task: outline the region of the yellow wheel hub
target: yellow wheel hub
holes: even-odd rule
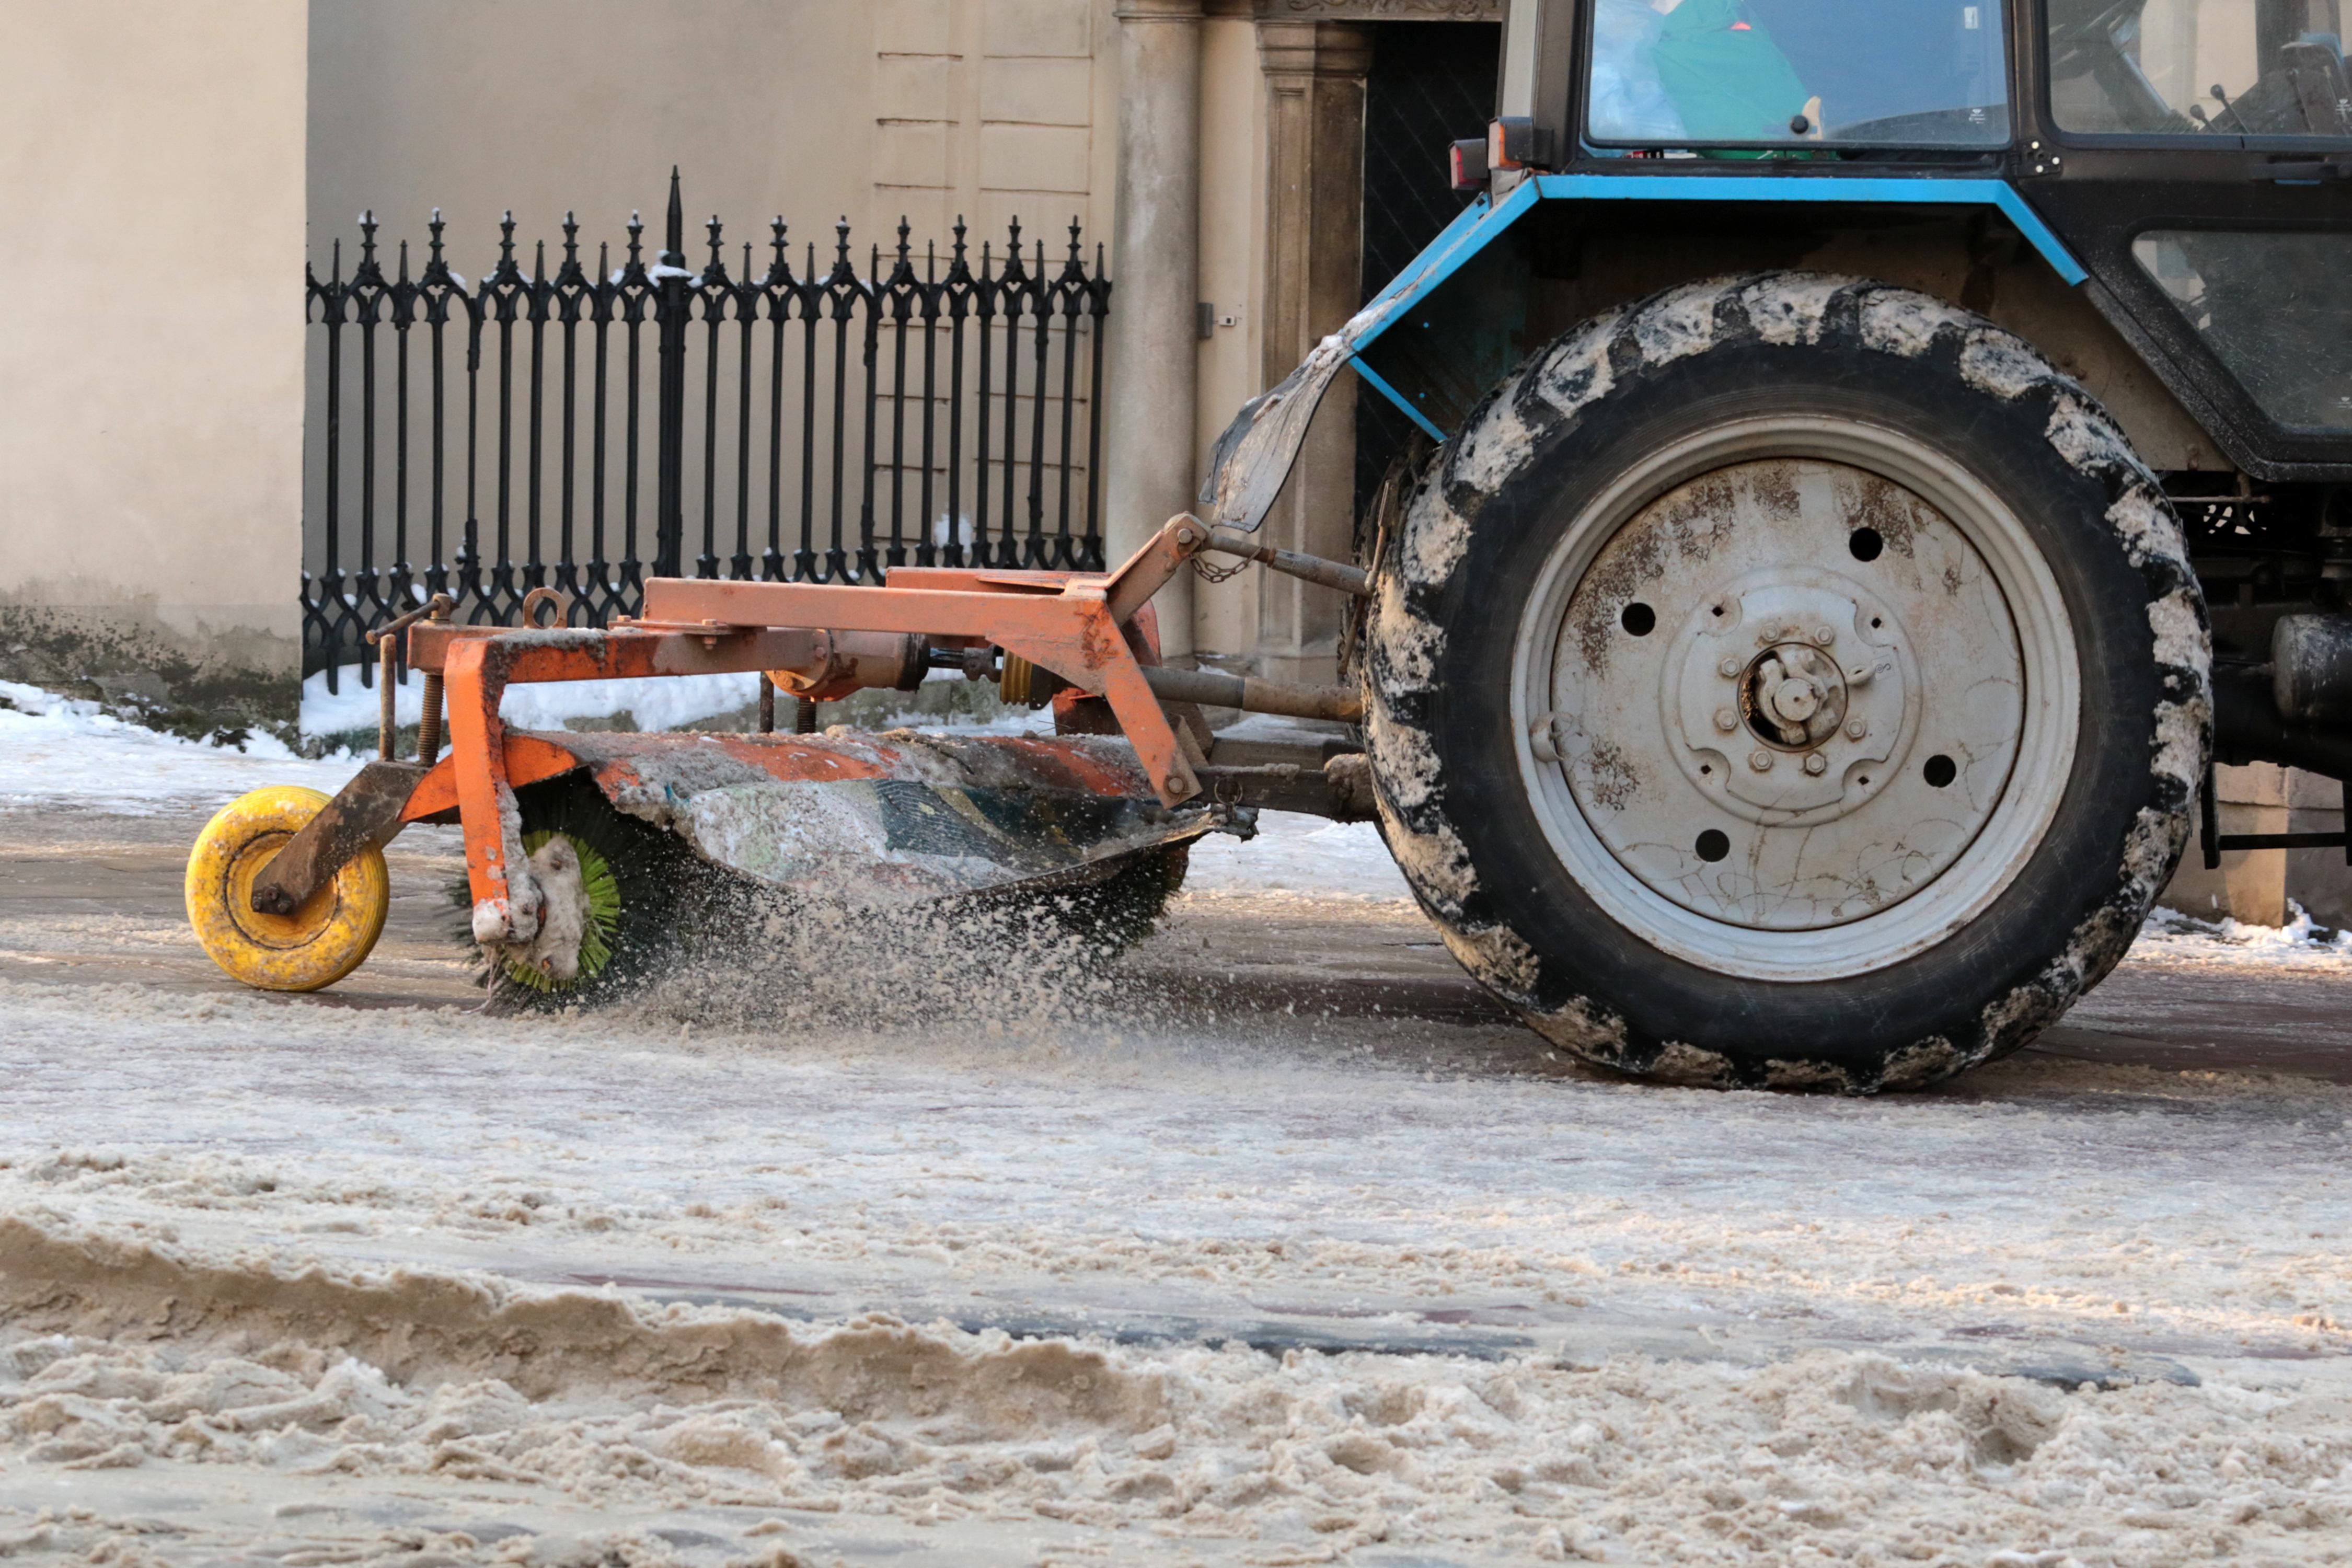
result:
[[[272,786],[248,793],[223,808],[205,826],[190,854],[184,885],[186,908],[196,936],[209,956],[228,974],[249,986],[274,991],[314,991],[340,980],[364,960],[381,936],[389,901],[388,876],[381,851],[371,847],[346,866],[290,916],[257,912],[251,905],[252,884],[281,847],[328,803],[328,795],[299,786]]]

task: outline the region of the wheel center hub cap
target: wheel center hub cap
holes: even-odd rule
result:
[[[1682,742],[1675,755],[1691,782],[1730,797],[1727,804],[1759,822],[1814,824],[1833,819],[1869,799],[1875,786],[1862,782],[1886,762],[1907,717],[1901,640],[1895,612],[1861,584],[1831,569],[1794,564],[1766,567],[1709,593],[1684,624],[1670,649],[1664,716],[1670,735]]]

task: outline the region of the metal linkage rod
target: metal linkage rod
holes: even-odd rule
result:
[[[1372,596],[1369,572],[1348,563],[1265,545],[1250,534],[1221,525],[1213,529],[1202,550],[1244,558],[1276,572],[1364,598]]]
[[[1236,708],[1248,711],[1356,723],[1362,720],[1361,695],[1352,688],[1292,684],[1201,670],[1184,670],[1163,667],[1145,667],[1142,672],[1154,695],[1164,702],[1188,702],[1209,707]]]

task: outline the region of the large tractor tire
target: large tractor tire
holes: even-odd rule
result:
[[[2209,629],[2178,524],[2157,483],[2101,406],[2017,337],[1928,296],[1863,280],[1788,273],[1689,285],[1586,324],[1535,355],[1490,395],[1427,471],[1383,552],[1368,638],[1366,738],[1387,842],[1458,960],[1549,1039],[1595,1064],[1675,1082],[1867,1091],[1922,1086],[2018,1048],[2118,963],[2178,860],[2210,738]]]

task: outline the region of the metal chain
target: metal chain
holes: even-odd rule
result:
[[[1192,567],[1202,581],[1213,585],[1227,582],[1246,569],[1252,563],[1245,559],[1240,559],[1228,568],[1212,565],[1202,554],[1192,557]]]

